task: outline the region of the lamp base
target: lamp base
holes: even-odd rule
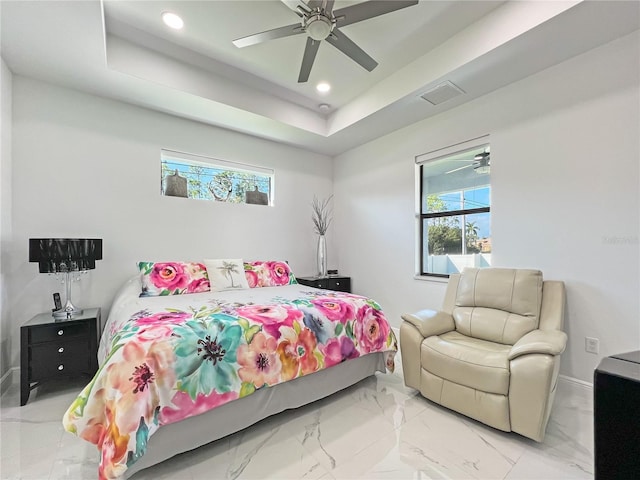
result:
[[[83,309],[76,307],[71,301],[68,296],[64,307],[58,310],[53,310],[52,314],[55,319],[61,319],[70,318],[74,316],[82,315]]]
[[[63,309],[59,309],[61,310],[56,310],[52,312],[52,316],[56,319],[64,319],[71,318],[75,316],[82,315],[84,310],[80,309],[76,309],[68,311],[69,310]]]
[[[72,303],[71,298],[71,285],[72,279],[70,271],[65,271],[65,278],[64,282],[66,287],[66,301],[64,307],[58,310],[53,311],[52,314],[55,319],[61,319],[70,318],[73,316],[81,315],[84,311],[82,309],[78,308]]]

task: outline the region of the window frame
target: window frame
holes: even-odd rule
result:
[[[201,200],[210,201],[216,203],[224,203],[242,205],[259,205],[273,207],[275,196],[275,170],[271,168],[247,164],[239,162],[224,160],[204,155],[184,152],[166,148],[162,148],[160,158],[160,177],[161,179],[160,190],[161,195],[170,197],[173,195],[166,195],[165,190],[166,187],[163,173],[163,164],[167,163],[176,162],[180,164],[191,166],[201,166],[207,169],[225,172],[248,174],[268,178],[267,204],[250,203],[246,201],[246,196],[243,201],[235,202],[230,202],[213,198],[204,198],[187,196],[181,198],[187,198],[193,200]]]
[[[421,279],[438,278],[449,278],[450,274],[426,272],[425,269],[425,230],[424,225],[426,221],[431,218],[453,217],[484,213],[491,213],[491,201],[488,207],[480,207],[440,212],[423,213],[422,203],[423,197],[424,180],[423,169],[426,164],[467,151],[490,145],[489,135],[486,135],[463,142],[422,154],[415,157],[416,171],[416,227],[417,231],[416,242],[416,247],[418,251],[418,255],[416,255],[416,277]],[[491,187],[491,181],[488,186]]]

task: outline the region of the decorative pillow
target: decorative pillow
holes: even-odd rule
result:
[[[243,273],[244,272],[243,259],[204,259],[212,291],[230,290],[239,289],[249,289],[247,279]]]
[[[141,297],[175,295],[205,292],[210,291],[210,283],[208,277],[206,268],[204,264],[195,262],[139,262],[138,267],[140,271],[141,283],[142,290],[140,295]]]
[[[255,261],[253,262],[245,262],[244,265],[245,274],[250,288],[289,285],[298,283],[294,275],[289,266],[286,262],[274,261]]]

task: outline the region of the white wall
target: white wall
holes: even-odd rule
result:
[[[561,373],[589,382],[601,357],[640,348],[639,216],[640,111],[639,80],[640,39],[637,32],[464,105],[391,134],[334,158],[335,229],[341,271],[352,276],[354,290],[378,299],[393,325],[399,326],[401,313],[424,308],[439,308],[446,284],[413,279],[415,259],[415,195],[414,156],[489,133],[492,159],[492,254],[494,266],[540,268],[546,278],[566,281],[568,300],[567,332],[570,340],[562,361]],[[600,356],[585,353],[584,336],[600,338]]]
[[[33,237],[97,237],[103,239],[103,259],[82,283],[73,285],[73,300],[80,306],[102,306],[105,314],[119,285],[136,273],[135,262],[143,260],[194,260],[209,258],[286,259],[297,274],[312,274],[315,270],[315,241],[310,217],[313,194],[324,198],[332,193],[332,163],[330,158],[291,147],[62,88],[15,75],[13,89],[13,238],[10,250],[9,271],[10,324],[13,338],[12,363],[18,365],[17,337],[20,325],[36,313],[52,308],[51,294],[64,289],[54,278],[38,273],[37,265],[28,263],[28,238]],[[267,167],[275,168],[275,207],[229,204],[160,196],[160,151],[161,147]]]
[[[8,276],[7,261],[11,237],[11,220],[12,216],[11,205],[11,166],[12,136],[12,73],[0,57],[0,379],[5,375],[10,367],[11,333],[8,306]],[[10,385],[6,381],[4,385]]]

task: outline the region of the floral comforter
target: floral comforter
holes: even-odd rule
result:
[[[65,429],[96,445],[101,453],[99,479],[116,478],[145,453],[149,437],[160,427],[198,414],[255,392],[372,352],[387,352],[386,365],[392,371],[397,341],[379,305],[371,299],[341,292],[329,292],[298,285],[161,297],[139,298],[139,283],[130,282],[116,299],[102,337],[99,354],[101,366],[90,384],[86,386],[64,415],[63,421]]]

